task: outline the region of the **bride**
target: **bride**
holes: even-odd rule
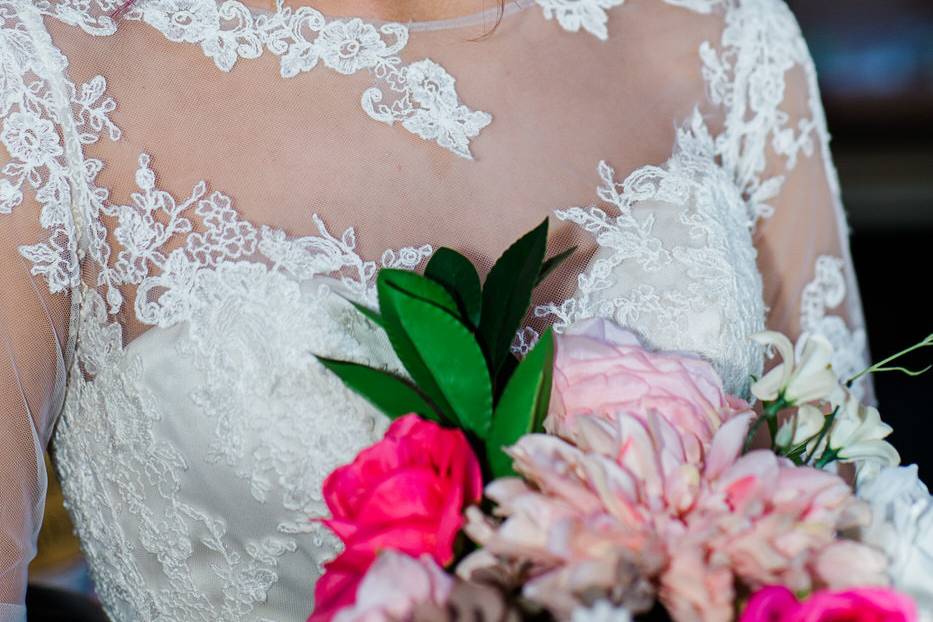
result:
[[[381,434],[385,420],[316,363],[314,353],[398,369],[387,342],[347,301],[375,304],[373,274],[383,266],[417,270],[439,246],[452,246],[488,268],[510,242],[550,214],[553,249],[579,245],[575,256],[544,282],[514,350],[524,353],[543,327],[599,315],[631,327],[652,347],[693,352],[714,363],[732,392],[744,393],[766,358],[747,337],[767,326],[792,334],[822,333],[833,342],[840,375],[862,368],[866,342],[840,198],[812,62],[794,18],[782,0],[510,0],[500,7],[490,0],[135,0],[0,0],[0,186],[2,383],[0,422],[0,621],[25,620],[23,598],[46,493],[43,450],[50,449],[102,603],[113,621],[306,620],[314,582],[337,545],[311,518],[322,514],[321,479]]]

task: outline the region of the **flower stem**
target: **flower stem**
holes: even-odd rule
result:
[[[802,463],[807,464],[814,460],[815,454],[823,440],[829,432],[839,411],[838,405],[829,416],[827,416],[822,429],[817,437],[813,448],[809,456]],[[821,468],[833,460],[838,452],[832,450],[827,446],[817,463],[817,468]],[[824,462],[823,461],[831,451],[833,456]]]
[[[769,402],[764,402],[764,406],[763,414],[754,421],[749,430],[745,443],[744,452],[748,451],[759,429],[763,423],[767,423],[770,435],[770,442],[773,449],[777,431],[777,414],[783,409],[790,405],[781,394],[776,400]]]
[[[867,374],[892,371],[899,371],[911,376],[918,376],[932,369],[933,365],[928,366],[922,370],[914,371],[901,367],[887,367],[890,363],[912,352],[925,347],[933,347],[933,334],[930,334],[923,340],[879,362],[872,365],[850,378],[846,383],[846,387],[851,388],[854,383]]]

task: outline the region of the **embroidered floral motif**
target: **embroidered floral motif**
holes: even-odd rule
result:
[[[298,549],[293,538],[276,534],[245,541],[242,533],[229,537],[227,521],[193,505],[182,493],[185,474],[197,458],[185,457],[159,430],[167,415],[143,380],[144,360],[123,351],[120,324],[109,321],[104,299],[91,290],[82,311],[78,359],[84,370],[95,375],[92,383],[76,373],[69,384],[65,411],[55,434],[56,462],[74,522],[93,572],[96,590],[111,617],[128,620],[244,620],[267,596],[268,591],[278,579],[277,565],[281,557]],[[223,588],[207,596],[204,573]],[[152,581],[149,573],[159,569],[159,582]],[[106,451],[101,451],[100,439],[107,439]]]
[[[79,221],[84,218],[74,205],[76,192],[95,193],[99,161],[88,159],[85,167],[71,167],[65,150],[80,153],[81,145],[97,142],[103,133],[113,140],[120,139],[120,130],[108,119],[116,104],[104,94],[106,83],[103,77],[97,76],[81,86],[80,90],[62,75],[67,62],[53,46],[37,15],[31,13],[17,14],[18,2],[0,2],[0,113],[3,117],[0,139],[10,157],[0,172],[0,213],[9,213],[21,205],[26,187],[31,189],[35,200],[41,205],[40,224],[48,233],[47,241],[19,247],[19,252],[32,263],[32,274],[45,276],[51,293],[66,291],[79,283],[76,213]],[[75,115],[66,121],[73,126],[73,131],[65,134],[64,144],[55,125],[64,122],[63,111]],[[47,46],[46,54],[40,55],[36,48],[37,44]]]
[[[194,0],[163,0],[156,3],[149,3],[144,9],[143,15],[145,20],[158,29],[169,39],[176,42],[199,43],[203,40],[203,32],[207,30],[218,30],[220,25],[219,13],[217,9],[217,5],[214,1]]]
[[[493,118],[485,112],[475,112],[460,104],[457,99],[454,78],[439,65],[428,59],[411,64],[390,80],[393,90],[401,96],[391,105],[381,104],[383,92],[374,87],[364,93],[363,106],[370,116],[391,125],[400,119],[405,128],[427,140],[435,140],[440,145],[465,158],[470,158],[469,139],[475,137]]]
[[[327,66],[344,75],[350,75],[360,70],[374,67],[380,60],[390,54],[388,47],[374,27],[357,18],[347,22],[335,21],[331,22],[321,29],[318,44],[321,51],[321,57]]]
[[[621,184],[615,182],[613,169],[601,162],[598,172],[603,184],[597,193],[600,199],[613,207],[614,217],[595,206],[556,211],[557,218],[574,222],[595,236],[599,247],[586,271],[579,276],[576,295],[560,304],[541,305],[535,309],[536,316],[557,318],[553,328],[559,332],[572,322],[591,317],[610,317],[626,327],[638,331],[653,348],[693,351],[709,359],[720,373],[729,392],[747,394],[749,375],[761,372],[762,352],[748,337],[765,328],[761,278],[755,265],[756,254],[743,201],[733,182],[714,160],[715,145],[698,111],[678,134],[676,154],[665,167],[645,166],[630,174]],[[663,228],[654,226],[663,219]]]
[[[608,36],[607,24],[608,20],[607,10],[624,4],[625,0],[535,0],[542,8],[547,19],[552,19],[556,18],[561,27],[572,32],[577,32],[582,28],[602,40],[606,40]]]
[[[40,180],[36,168],[46,166],[48,162],[63,153],[58,137],[51,122],[28,112],[17,112],[9,115],[4,121],[0,138],[12,157],[22,161],[21,165],[15,164],[7,169],[14,175],[18,172],[28,175],[30,182],[37,185]]]
[[[848,287],[844,270],[845,262],[841,259],[825,255],[818,258],[815,265],[815,278],[804,288],[801,299],[801,332],[821,334],[831,342],[834,348],[833,367],[842,379],[850,378],[867,367],[867,336],[864,328],[850,329],[842,316],[830,314],[831,310],[840,308],[846,298]],[[864,396],[865,382],[860,382],[853,386],[853,393],[860,398]]]
[[[386,86],[393,99],[383,102],[386,92],[377,87],[369,88],[361,98],[362,108],[373,118],[391,125],[399,121],[404,128],[426,140],[434,141],[461,157],[471,159],[469,144],[493,119],[488,113],[471,110],[459,102],[453,79],[438,65],[427,59],[406,66],[398,55],[408,42],[408,30],[400,24],[383,24],[378,28],[357,18],[328,20],[319,12],[307,6],[294,10],[278,0],[275,14],[254,17],[249,8],[235,0],[175,0],[149,0],[130,10],[122,19],[146,21],[172,41],[198,44],[222,71],[231,71],[238,59],[258,58],[265,48],[279,56],[282,77],[292,77],[315,68],[320,63],[344,76],[367,70]],[[104,19],[93,20],[71,4],[88,0],[63,0],[57,5],[45,0],[39,4],[44,11],[96,34],[110,34],[117,26]],[[437,93],[426,95],[426,88],[441,88]]]
[[[225,260],[257,259],[264,257],[275,266],[301,281],[322,273],[337,276],[343,286],[366,302],[375,304],[374,281],[378,265],[373,261],[364,261],[356,252],[355,232],[348,228],[339,239],[330,234],[319,216],[311,215],[320,235],[288,239],[283,231],[264,226],[259,228],[239,217],[229,197],[218,191],[208,194],[205,181],[198,182],[186,199],[180,200],[156,186],[149,155],[141,154],[135,179],[140,191],[132,193],[132,205],[107,204],[101,212],[116,219],[113,236],[121,246],[113,266],[101,263],[98,281],[105,288],[111,314],[119,312],[123,304],[122,285],[137,285],[135,308],[137,317],[148,324],[166,327],[183,320],[196,305],[196,297],[191,290],[191,280],[198,269],[215,267]],[[385,251],[381,263],[383,267],[413,269],[433,252],[430,245]],[[170,240],[185,237],[185,245],[166,254],[164,249]],[[112,252],[106,239],[101,239],[97,250],[99,257],[110,257]],[[204,231],[193,231],[192,211]]]

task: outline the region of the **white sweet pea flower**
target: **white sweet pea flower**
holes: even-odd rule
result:
[[[810,404],[806,404],[799,407],[796,413],[779,427],[775,441],[778,446],[784,448],[796,447],[815,436],[822,430],[825,420],[825,415],[816,407]]]
[[[836,452],[840,461],[857,463],[861,476],[861,467],[866,463],[875,463],[881,466],[896,466],[900,461],[899,455],[893,446],[884,440],[893,430],[889,425],[883,422],[877,409],[861,404],[858,399],[850,395],[844,406],[839,410],[829,434],[828,441],[829,447]]]
[[[858,488],[858,496],[870,504],[872,511],[872,522],[861,530],[861,541],[882,549],[890,558],[889,575],[894,587],[912,597],[918,606],[921,622],[933,622],[933,501],[926,486],[919,479],[916,464],[908,467],[888,467],[881,470],[876,478]]]
[[[839,379],[832,367],[833,347],[827,339],[819,335],[802,334],[794,348],[787,336],[774,331],[766,331],[753,336],[754,340],[762,345],[775,347],[783,361],[752,386],[752,393],[761,401],[773,401],[783,398],[789,404],[799,404],[834,397],[840,390]]]

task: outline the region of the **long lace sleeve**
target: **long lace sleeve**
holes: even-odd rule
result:
[[[3,345],[0,367],[0,473],[0,621],[25,620],[25,612],[22,606],[26,586],[28,565],[35,553],[35,544],[42,518],[46,491],[46,475],[43,455],[54,416],[60,406],[65,374],[62,339],[65,339],[64,314],[68,305],[62,294],[53,297],[40,289],[46,285],[32,276],[29,263],[19,252],[21,233],[17,226],[18,215],[6,214],[0,221],[0,286],[3,292],[0,302],[0,335]],[[30,211],[28,204],[17,207],[23,212]]]
[[[68,326],[72,308],[72,290],[78,279],[76,247],[74,242],[68,173],[58,122],[61,118],[56,88],[42,77],[55,60],[36,53],[34,28],[18,14],[17,4],[0,3],[2,87],[0,106],[0,328],[0,530],[0,622],[25,620],[24,600],[28,566],[35,553],[36,540],[42,519],[46,490],[46,473],[43,455],[63,401],[67,364],[71,347]]]
[[[703,55],[712,98],[729,108],[721,144],[723,162],[744,189],[755,228],[755,239],[763,281],[768,326],[794,337],[804,332],[822,334],[834,344],[834,366],[840,376],[847,379],[865,367],[867,356],[866,338],[857,283],[849,250],[848,230],[829,144],[829,138],[813,62],[796,20],[781,0],[748,0],[728,16],[721,50],[705,49]],[[866,381],[855,390],[872,400],[871,387]]]

